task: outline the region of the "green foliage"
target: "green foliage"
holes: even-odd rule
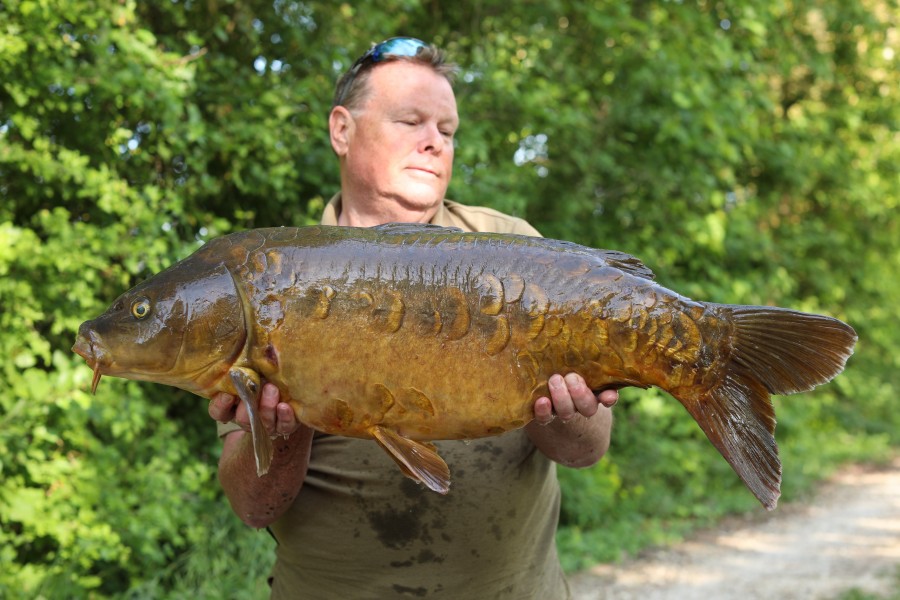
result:
[[[410,0],[353,3],[262,1],[173,2],[15,0],[0,3],[0,354],[0,580],[0,596],[263,597],[272,542],[265,533],[245,530],[232,515],[214,477],[219,444],[200,400],[159,386],[104,380],[95,397],[88,394],[91,372],[69,351],[77,326],[130,286],[216,236],[237,228],[311,223],[339,183],[325,128],[334,81],[370,43],[394,35],[417,35],[446,47],[462,68],[457,90],[462,120],[451,197],[525,216],[546,235],[633,252],[655,270],[661,282],[697,299],[790,306],[843,317],[856,327],[861,341],[845,375],[816,393],[776,401],[787,498],[797,497],[844,460],[880,460],[897,447],[900,347],[894,299],[899,295],[900,110],[896,0],[749,2],[639,2],[445,3]],[[620,556],[678,536],[727,512],[760,509],[678,403],[660,392],[628,390],[622,393],[610,456],[594,469],[561,472],[565,496],[560,541],[568,568]]]

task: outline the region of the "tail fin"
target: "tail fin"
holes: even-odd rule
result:
[[[850,326],[834,318],[772,307],[722,305],[708,305],[722,318],[733,323],[734,332],[724,377],[713,387],[696,398],[680,399],[715,446],[768,511],[774,508],[780,495],[781,467],[774,435],[775,417],[769,394],[790,394],[809,390],[832,379],[841,372],[853,349],[858,336]]]

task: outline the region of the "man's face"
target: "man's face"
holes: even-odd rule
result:
[[[448,80],[427,66],[401,62],[390,62],[373,68],[367,83],[368,91],[360,107],[353,111],[353,126],[345,156],[347,183],[354,189],[349,191],[363,194],[377,201],[388,199],[409,210],[426,210],[438,205],[443,199],[451,177],[454,152],[453,137],[459,122],[454,94]]]

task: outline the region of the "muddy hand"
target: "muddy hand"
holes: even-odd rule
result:
[[[260,418],[268,435],[272,437],[277,436],[288,437],[298,429],[300,424],[297,420],[294,412],[290,405],[280,401],[280,394],[276,386],[267,382],[263,387],[259,407]],[[235,396],[225,393],[220,393],[213,396],[208,409],[210,417],[217,421],[224,423],[234,421],[245,431],[249,432],[251,428],[249,414],[244,404]]]
[[[534,407],[536,421],[541,424],[548,424],[557,417],[564,422],[571,420],[577,414],[586,417],[591,417],[595,415],[600,405],[607,407],[613,406],[618,400],[618,394],[616,390],[606,390],[597,395],[588,387],[582,377],[574,373],[570,373],[564,378],[556,373],[550,377],[548,384],[550,392],[550,398],[542,397],[536,400]]]

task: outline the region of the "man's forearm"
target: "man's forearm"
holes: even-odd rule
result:
[[[313,430],[303,425],[287,439],[278,436],[274,441],[274,457],[268,473],[261,477],[257,476],[251,435],[243,431],[236,431],[225,435],[218,473],[221,484],[235,513],[248,525],[259,528],[267,526],[283,514],[295,499],[306,476],[313,434]]]

